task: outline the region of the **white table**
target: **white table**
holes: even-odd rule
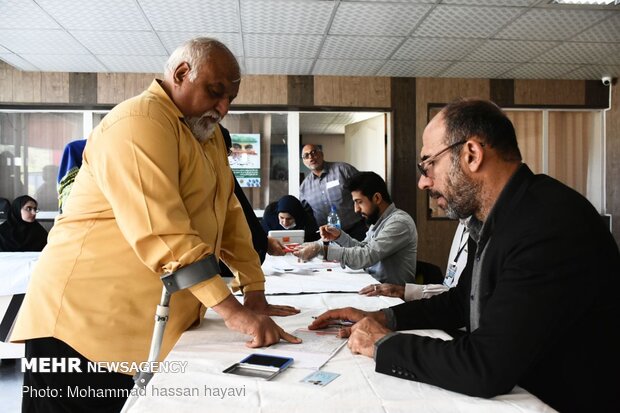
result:
[[[39,257],[42,252],[0,252],[0,296],[2,296],[25,293],[30,279],[31,272]]]
[[[325,387],[321,387],[299,382],[313,370],[291,367],[270,382],[225,374],[221,371],[254,351],[244,346],[249,337],[228,330],[221,319],[210,310],[201,326],[184,333],[166,360],[187,362],[186,373],[156,373],[146,391],[146,396],[139,397],[129,412],[184,412],[205,411],[235,413],[268,412],[280,413],[291,412],[325,413],[332,412],[470,412],[475,413],[494,412],[551,412],[555,411],[526,391],[517,387],[509,394],[489,399],[470,397],[433,386],[376,373],[374,360],[364,356],[353,355],[345,345],[322,369],[342,375]],[[351,306],[368,310],[374,310],[399,303],[398,299],[382,297],[366,297],[351,293],[330,293],[306,294],[300,295],[277,295],[267,297],[271,303],[293,305],[301,309],[301,314],[288,317],[274,317],[275,321],[289,332],[311,323],[311,317],[331,308]],[[304,281],[298,277],[314,277],[311,289],[317,287],[316,281],[323,281],[326,291],[340,290],[344,284],[355,282],[362,286],[375,282],[368,274],[348,274],[355,277],[342,284],[333,277],[335,270],[304,275],[284,273],[268,277],[266,294],[294,284],[293,280]],[[446,339],[450,337],[436,330],[424,330],[415,333]],[[168,395],[162,396],[164,390]]]

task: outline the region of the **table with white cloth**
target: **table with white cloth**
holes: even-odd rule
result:
[[[0,296],[9,296],[15,294],[25,293],[30,279],[31,273],[41,253],[42,252],[0,252]]]
[[[488,399],[467,396],[422,383],[405,380],[375,372],[375,362],[371,358],[354,354],[344,345],[320,370],[341,375],[324,387],[302,382],[314,370],[292,366],[270,381],[227,374],[222,371],[252,353],[259,352],[270,354],[270,348],[252,349],[245,346],[248,336],[228,330],[223,321],[214,311],[209,309],[201,325],[184,333],[167,357],[165,361],[186,362],[185,373],[156,373],[142,396],[133,401],[129,412],[188,412],[201,411],[235,413],[268,412],[280,413],[291,412],[325,413],[330,412],[476,412],[553,412],[554,410],[523,389],[515,387],[511,393]],[[368,297],[357,294],[359,288],[376,282],[369,274],[328,265],[311,268],[285,268],[270,257],[264,267],[266,278],[266,292],[269,303],[295,306],[302,311],[298,315],[272,318],[288,332],[307,327],[315,316],[329,309],[350,306],[366,310],[375,310],[401,303],[400,299],[384,297]],[[446,340],[451,337],[439,330],[417,330],[408,333],[426,335]]]
[[[11,323],[15,316],[14,312],[16,303],[20,304],[24,294],[26,293],[32,270],[38,259],[41,253],[39,252],[0,252],[0,330],[4,331],[7,323]],[[19,344],[7,343],[0,341],[0,358],[4,359],[24,357],[24,344]]]

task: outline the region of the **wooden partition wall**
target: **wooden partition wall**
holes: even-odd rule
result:
[[[249,109],[287,108],[292,110],[301,109],[379,109],[391,112],[391,156],[388,160],[389,185],[396,205],[410,213],[416,221],[419,234],[419,258],[445,268],[448,251],[456,223],[450,221],[428,220],[426,212],[426,196],[417,189],[415,163],[421,147],[421,138],[430,104],[446,103],[459,96],[475,96],[492,99],[503,107],[526,106],[565,106],[589,108],[606,108],[608,88],[597,80],[522,80],[360,77],[294,76],[273,75],[269,76],[244,76],[240,92],[233,106]],[[65,105],[84,108],[115,104],[144,90],[153,79],[154,74],[49,73],[21,72],[0,61],[0,107],[52,105]],[[612,214],[615,239],[620,242],[620,95],[616,87],[613,92],[612,108],[607,114],[606,163],[607,212]]]

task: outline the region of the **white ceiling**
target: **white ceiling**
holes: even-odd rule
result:
[[[605,74],[620,78],[620,6],[596,6],[584,7],[552,5],[548,0],[184,0],[0,0],[0,59],[22,70],[31,71],[96,72],[137,72],[160,73],[168,55],[183,41],[199,35],[215,37],[227,44],[238,58],[245,74],[340,75],[410,77],[549,78],[572,79],[599,79]]]

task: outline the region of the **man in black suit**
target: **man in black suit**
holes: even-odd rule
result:
[[[546,175],[534,175],[522,161],[512,123],[495,104],[481,100],[460,100],[445,107],[425,128],[421,154],[419,187],[428,191],[451,218],[475,217],[469,231],[477,244],[473,268],[462,283],[450,291],[428,299],[409,302],[376,312],[365,312],[351,308],[332,310],[319,317],[309,328],[322,328],[332,319],[349,319],[357,323],[342,335],[350,335],[349,346],[353,352],[375,358],[377,372],[434,385],[473,396],[490,397],[509,392],[518,384],[561,412],[616,412],[620,402],[618,389],[620,368],[617,334],[620,301],[616,296],[620,290],[620,256],[617,245],[595,209],[582,195]],[[467,334],[450,341],[397,333],[392,330],[436,328],[450,330],[466,326]]]

